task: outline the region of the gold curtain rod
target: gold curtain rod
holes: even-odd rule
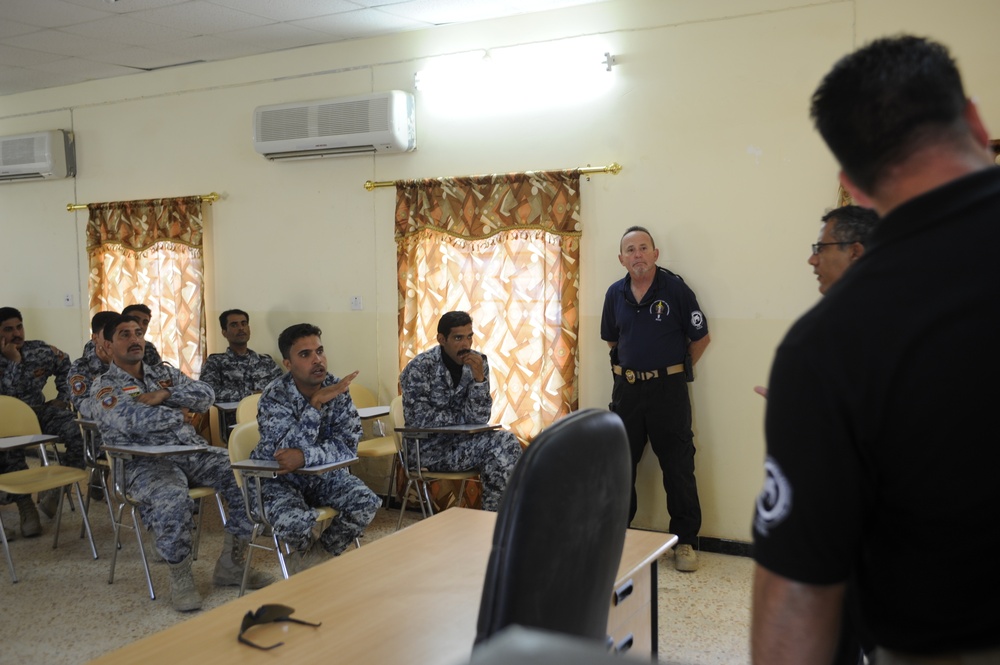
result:
[[[205,195],[199,195],[199,197],[203,202],[212,203],[218,201],[221,196],[217,193],[213,192]],[[74,211],[83,210],[87,209],[89,204],[73,204],[71,203],[66,206],[67,211],[73,212]]]
[[[624,168],[616,162],[612,162],[610,165],[594,167],[589,166],[576,169],[582,174],[587,174],[608,173],[616,175]],[[364,188],[370,192],[377,188],[390,187],[395,186],[396,181],[369,181],[364,182]],[[501,174],[493,174],[496,175],[503,175]]]

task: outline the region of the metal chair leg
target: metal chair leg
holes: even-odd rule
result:
[[[192,546],[192,559],[197,561],[200,547],[200,540],[203,527],[204,507],[204,498],[199,499],[199,512],[194,534]]]
[[[9,544],[5,534],[3,531],[3,521],[1,516],[0,519],[0,540],[2,540],[4,551],[6,558],[12,582],[13,583],[17,583],[18,581],[9,548]]]

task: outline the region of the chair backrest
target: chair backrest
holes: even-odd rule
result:
[[[41,429],[35,412],[29,405],[17,398],[8,396],[0,396],[0,436],[18,436],[42,434]]]
[[[249,458],[251,453],[259,442],[260,436],[258,425],[256,420],[250,422],[240,423],[232,430],[228,443],[228,449],[229,457],[231,462],[238,462],[243,461]],[[241,483],[241,475],[237,472],[235,475],[237,483]]]
[[[364,386],[356,382],[352,382],[349,387],[349,394],[356,408],[365,408],[378,406],[378,400],[374,393]]]
[[[626,432],[619,416],[604,410],[590,409],[568,415],[542,432],[527,449],[513,471],[499,509],[480,607],[476,640],[477,644],[511,623],[604,641],[613,587],[622,552],[627,525],[631,483],[630,457]]]
[[[241,423],[256,422],[260,393],[253,393],[242,399],[237,406],[236,415],[236,423]]]

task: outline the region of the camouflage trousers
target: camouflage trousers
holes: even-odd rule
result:
[[[514,435],[508,431],[497,430],[473,435],[447,435],[420,441],[420,466],[429,470],[444,471],[462,471],[475,469],[479,472],[483,488],[482,505],[484,510],[496,512],[514,466],[522,454],[522,448]],[[409,464],[416,465],[416,444],[407,441]]]
[[[356,538],[361,536],[381,505],[381,499],[358,478],[345,469],[338,469],[321,475],[302,475],[290,474],[264,481],[262,491],[267,515],[279,538],[295,550],[305,550],[312,542],[312,528],[316,525],[317,513],[311,506],[330,506],[340,513],[323,532],[319,540],[325,550],[334,555],[340,555]]]
[[[60,457],[60,464],[84,469],[83,441],[78,423],[74,422],[75,416],[72,411],[50,404],[45,404],[33,408],[38,418],[42,433],[59,436],[61,442],[65,444],[66,451]]]
[[[226,451],[220,448],[210,448],[205,452],[161,458],[137,457],[125,462],[126,489],[129,497],[140,505],[140,513],[145,524],[154,534],[157,549],[166,561],[177,564],[192,553],[192,534],[195,503],[187,494],[190,487],[212,487],[218,491],[228,506],[226,530],[238,538],[249,538],[252,528],[247,516],[241,492],[236,483]]]

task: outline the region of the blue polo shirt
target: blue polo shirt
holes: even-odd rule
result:
[[[636,303],[632,293],[630,275],[616,282],[607,291],[602,315],[601,336],[603,340],[618,343],[618,357],[622,367],[642,371],[660,369],[683,362],[689,341],[696,341],[708,334],[707,321],[700,309],[694,293],[679,276],[658,266],[657,272],[651,285],[640,303]]]

